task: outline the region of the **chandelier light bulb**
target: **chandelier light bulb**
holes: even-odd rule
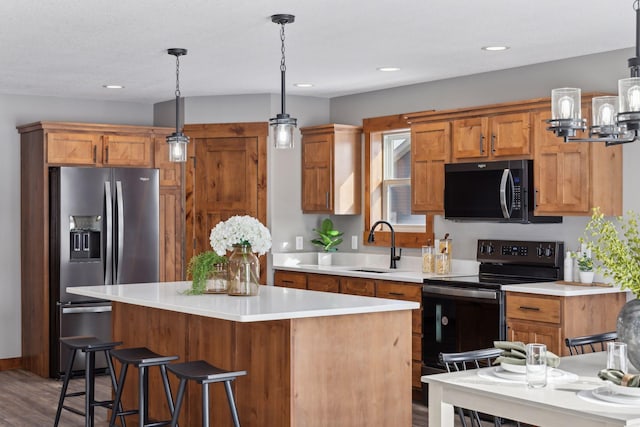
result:
[[[598,113],[599,118],[602,125],[614,125],[614,107],[610,104],[607,103],[600,106]]]
[[[571,98],[567,96],[563,96],[558,102],[559,106],[559,118],[564,119],[569,119],[573,117],[573,113],[574,103]]]
[[[627,90],[627,95],[629,110],[635,112],[640,111],[640,86],[634,85]]]

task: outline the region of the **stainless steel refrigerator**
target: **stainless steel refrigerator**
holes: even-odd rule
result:
[[[111,336],[111,302],[66,293],[66,287],[154,282],[159,279],[159,182],[158,169],[60,167],[50,169],[50,259],[51,367],[51,377],[57,377],[66,370],[70,353],[59,344],[59,337],[82,335],[90,335],[109,340]],[[82,371],[84,367],[84,357],[77,357],[72,371]],[[96,356],[96,368],[106,368],[106,361]]]

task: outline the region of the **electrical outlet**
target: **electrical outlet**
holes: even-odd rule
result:
[[[295,246],[296,250],[303,250],[303,237],[301,236],[296,236],[296,242]]]
[[[351,238],[351,246],[352,250],[357,250],[358,248],[358,239],[357,235],[353,235]]]

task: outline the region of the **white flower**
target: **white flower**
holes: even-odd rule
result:
[[[233,250],[233,245],[242,244],[247,244],[251,245],[252,251],[257,252],[259,256],[265,254],[271,247],[271,236],[269,230],[255,218],[250,216],[234,216],[225,221],[219,222],[211,231],[210,238],[210,242],[213,249],[219,256],[224,256],[228,250]]]

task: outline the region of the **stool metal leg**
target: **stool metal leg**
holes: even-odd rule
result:
[[[67,369],[65,373],[58,406],[54,423],[54,427],[57,427],[60,419],[62,409],[63,409],[64,400],[66,395],[69,383],[70,378],[70,374],[72,370],[73,364],[75,360],[77,350],[74,349],[68,363]]]
[[[95,379],[94,375],[95,367],[95,353],[92,351],[85,352],[86,359],[85,364],[85,427],[94,427],[94,408],[93,404],[94,398],[94,385]]]
[[[117,415],[117,411],[115,409],[117,406],[118,411],[122,411],[121,399],[127,372],[128,368],[128,364],[122,364],[121,371],[119,376],[118,385],[116,389],[116,395],[114,399],[114,405],[113,403],[114,408],[110,421],[109,426],[115,426],[115,420]],[[122,420],[125,416],[120,416]]]
[[[208,383],[202,383],[202,427],[209,427],[209,402]]]
[[[171,427],[176,427],[180,413],[180,411],[183,401],[187,380],[181,377],[178,389],[176,399],[175,406],[171,422]]]
[[[161,374],[164,387],[165,393],[170,411],[172,417],[175,410],[172,397],[169,380],[168,379],[166,365],[160,365]]]
[[[146,397],[147,397],[148,383],[147,368],[143,366],[139,366],[138,372],[139,374],[139,426],[144,427],[147,421],[148,411],[148,405]]]
[[[106,350],[105,354],[110,376],[112,387],[117,397],[118,389],[118,384],[116,380],[115,372],[113,362],[111,358],[110,350]],[[112,405],[112,416],[110,420],[110,425],[115,424],[115,418],[114,414],[118,412],[123,412],[122,405],[120,401],[114,398]],[[126,421],[124,415],[120,415],[121,425],[122,427],[126,427]]]
[[[231,386],[231,380],[227,380],[229,381],[224,381],[224,384],[230,409],[232,415],[233,421],[235,427],[240,427],[239,419],[237,409],[234,398],[233,392]]]

